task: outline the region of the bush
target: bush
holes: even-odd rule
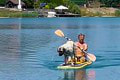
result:
[[[72,2],[69,6],[69,11],[76,14],[80,14],[80,7],[77,5],[73,3]]]
[[[19,18],[22,17],[22,13],[11,13],[7,16],[10,17],[14,18],[13,17]]]
[[[0,17],[21,17],[21,12],[13,11],[6,10],[2,10],[1,12],[0,10]],[[9,13],[9,14],[8,15],[8,13]]]
[[[101,17],[102,15],[102,13],[98,12],[97,11],[94,15],[94,16],[98,16]]]
[[[38,13],[34,12],[30,13],[22,13],[22,17],[38,17]]]
[[[50,9],[54,9],[57,5],[53,3],[48,3],[48,5]]]
[[[115,16],[119,16],[120,18],[120,10],[116,10],[115,12]]]
[[[47,9],[50,9],[49,5],[47,5],[43,8]]]
[[[34,5],[35,10],[36,9],[40,8],[40,4],[39,6],[40,3],[39,2],[35,2]]]

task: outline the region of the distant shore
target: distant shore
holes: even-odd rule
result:
[[[75,14],[77,15],[81,15],[79,16],[75,16],[76,17],[119,17],[120,15],[120,10],[115,8],[107,8],[103,7],[105,8],[80,8],[81,11],[80,14]],[[30,12],[26,11],[16,11],[4,9],[0,9],[0,18],[28,18],[39,17],[39,16],[40,15],[42,14],[37,13],[39,12],[34,11]],[[70,15],[66,14],[63,14],[65,15],[65,17]],[[64,17],[64,16],[58,16],[60,17]],[[75,17],[73,16],[71,16],[69,17]],[[45,14],[44,14],[43,15],[47,15]],[[40,16],[41,17],[42,17],[44,16]],[[59,14],[55,14],[57,15]],[[57,16],[55,16],[57,17],[59,17]]]

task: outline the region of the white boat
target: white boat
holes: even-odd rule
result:
[[[55,16],[56,12],[48,12],[48,16],[46,17],[57,17]]]

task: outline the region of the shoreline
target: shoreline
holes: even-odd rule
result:
[[[73,14],[66,14],[68,13],[64,14],[55,14],[56,19],[58,17],[120,17],[120,9],[113,8],[109,8],[103,7],[105,8],[80,8],[81,12],[80,14],[76,14],[72,13]],[[36,11],[31,12],[27,11],[16,11],[4,9],[5,10],[1,9],[3,10],[0,9],[0,18],[45,18],[43,17],[48,18],[46,17],[51,18],[51,17],[46,16],[49,14],[41,14]],[[10,14],[7,14],[8,13]]]
[[[1,18],[11,18],[9,17],[0,17]]]
[[[88,18],[86,17],[91,18],[120,18],[120,17],[114,16],[100,16],[102,17],[98,16],[82,16],[80,17],[0,17],[0,19],[15,18]]]

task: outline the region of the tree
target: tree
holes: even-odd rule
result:
[[[76,4],[81,5],[85,4],[90,0],[69,0],[72,2]]]
[[[119,3],[120,5],[120,0],[99,0],[103,5],[104,3],[106,7],[118,7]]]
[[[6,0],[0,0],[0,6],[5,6]]]
[[[21,0],[26,4],[27,8],[33,8],[34,6],[34,2],[36,1],[32,0]]]

